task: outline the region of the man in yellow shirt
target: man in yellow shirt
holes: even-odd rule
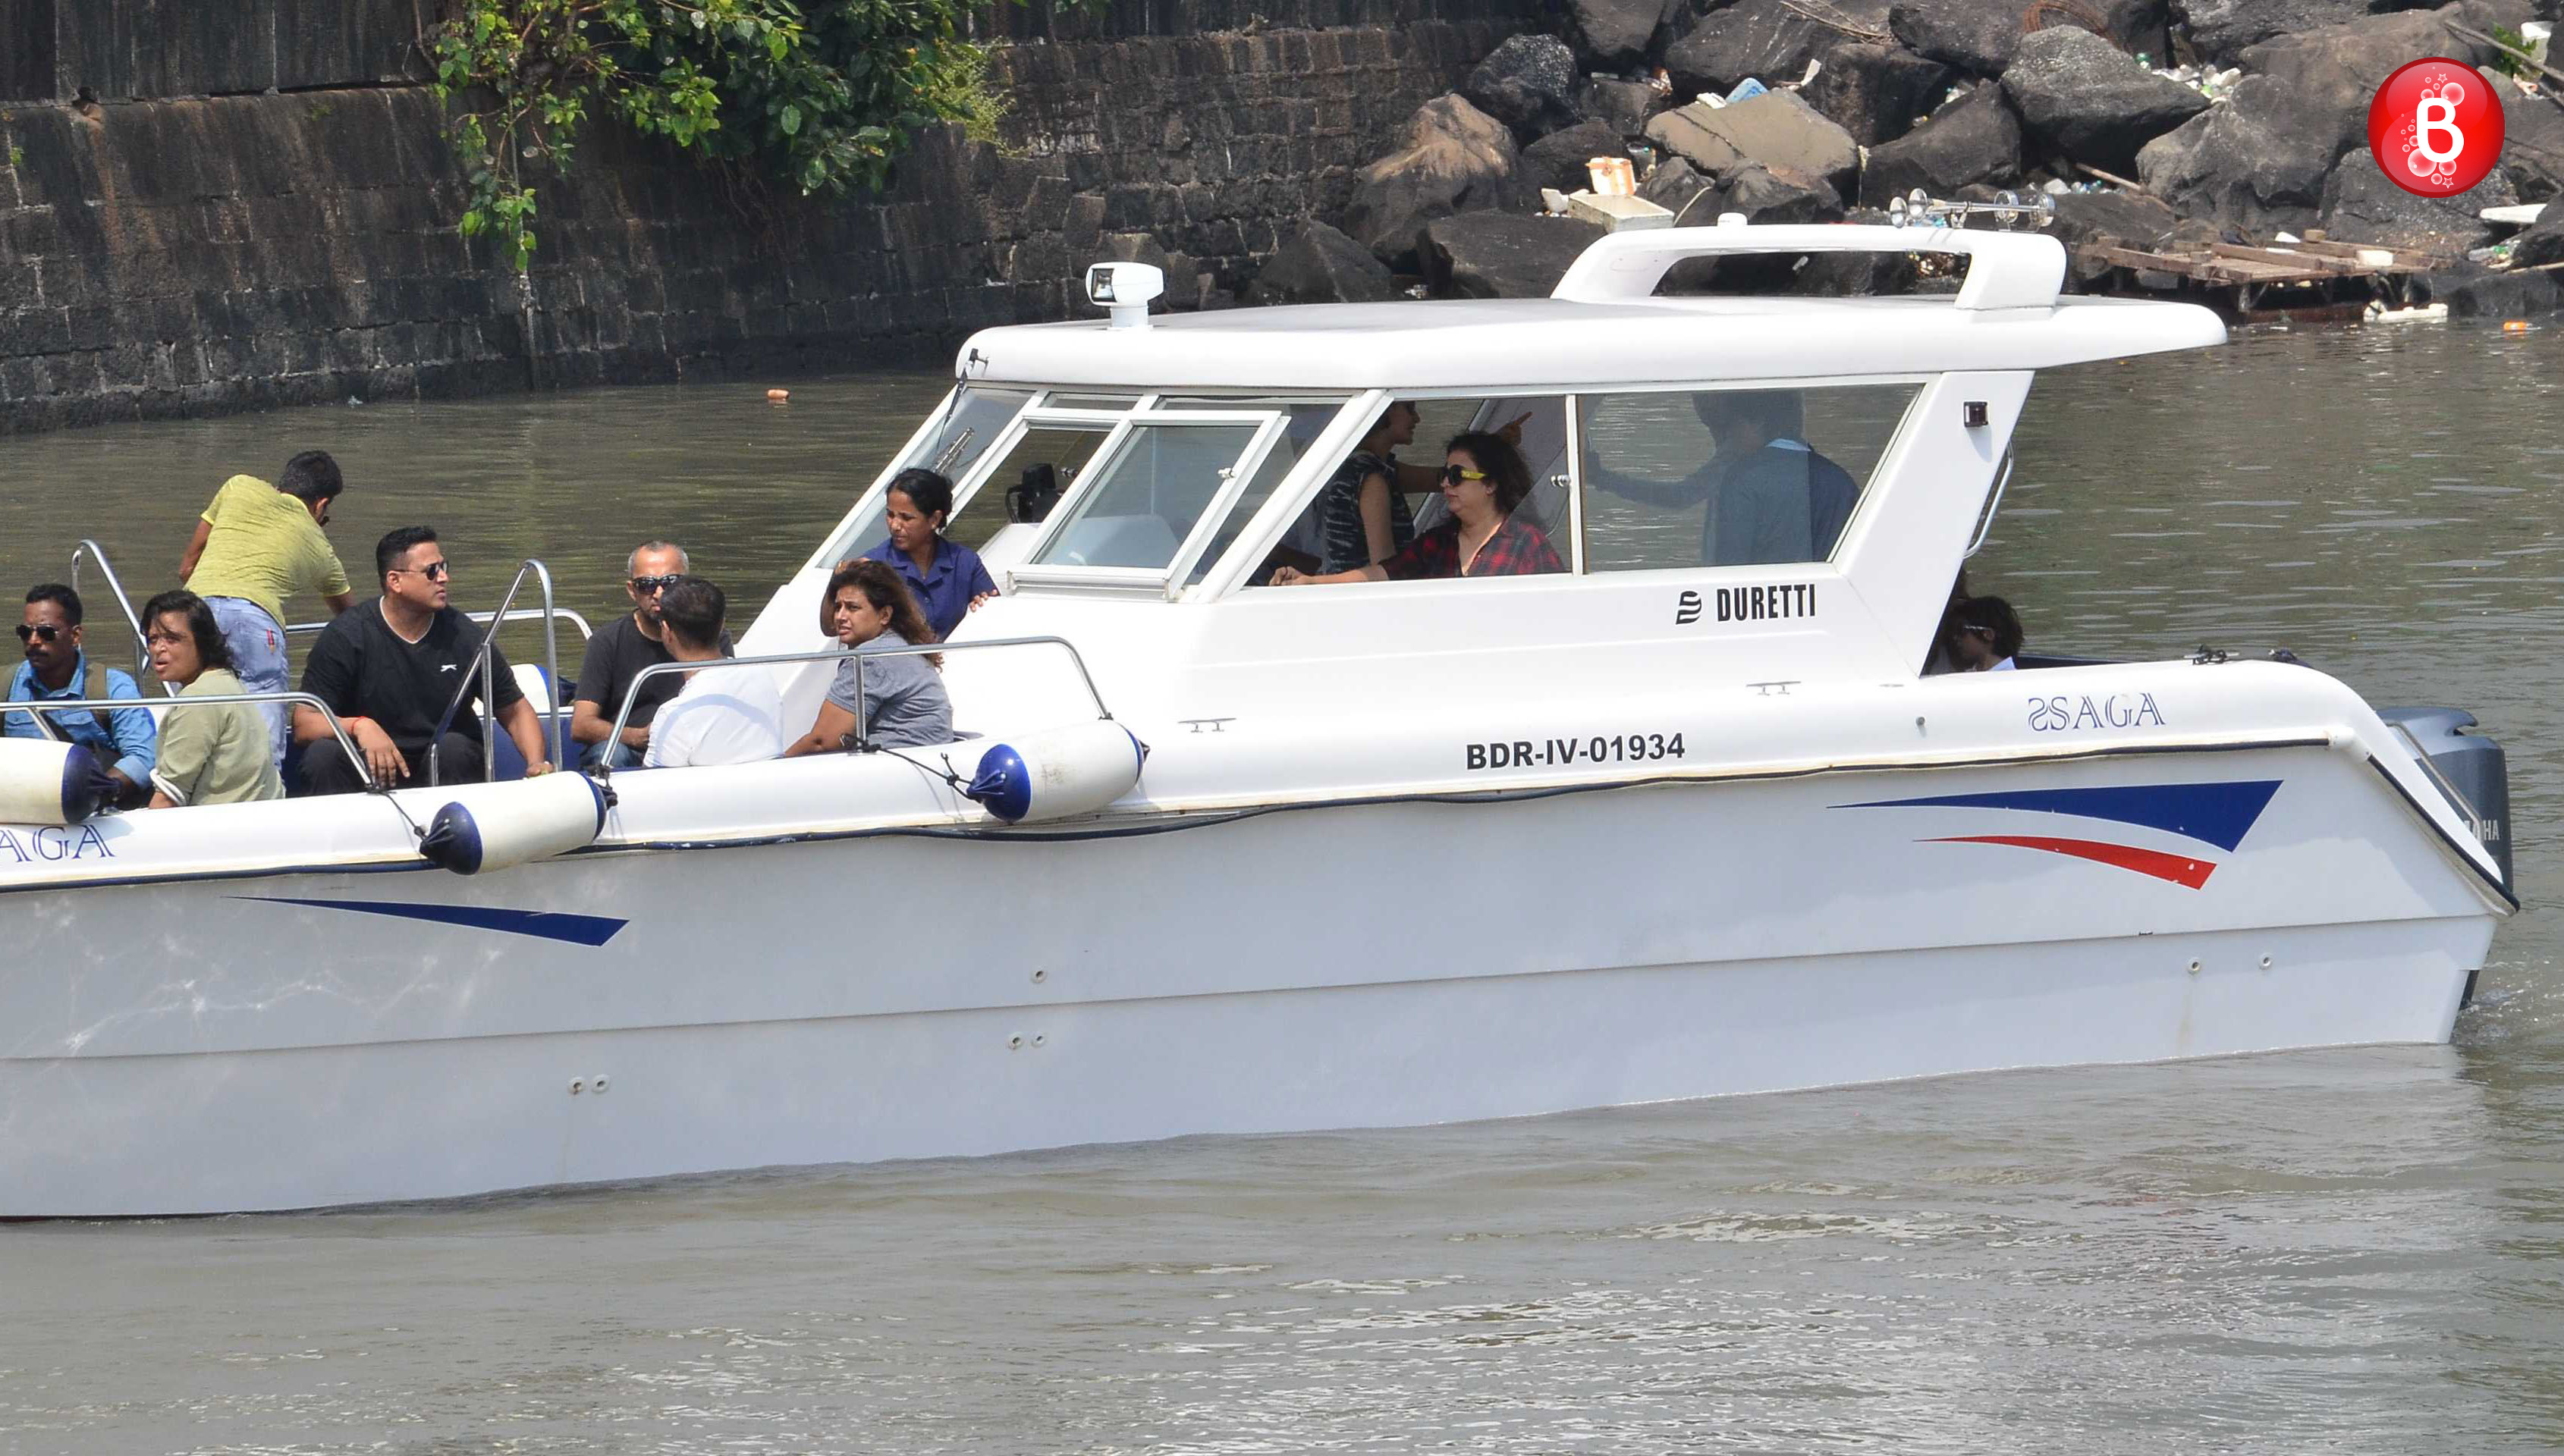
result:
[[[353,598],[349,581],[322,528],[344,484],[338,467],[326,452],[307,451],[292,457],[275,486],[242,474],[227,479],[202,514],[181,565],[182,580],[212,609],[246,692],[282,692],[288,690],[284,600],[298,589],[309,588],[322,596],[333,615],[345,611]],[[282,763],[290,718],[284,704],[261,705],[270,727],[274,758]]]

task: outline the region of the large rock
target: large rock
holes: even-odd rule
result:
[[[1313,220],[1266,261],[1248,290],[1248,301],[1260,305],[1301,303],[1376,302],[1391,299],[1395,293],[1393,276],[1372,253],[1340,230]]]
[[[1576,44],[1579,55],[1597,70],[1626,73],[1645,63],[1658,32],[1663,29],[1681,0],[1566,0],[1568,37]]]
[[[1702,202],[1687,221],[1698,221],[1705,215],[1713,222],[1718,214],[1733,212],[1744,214],[1749,222],[1762,224],[1838,222],[1844,216],[1843,198],[1830,186],[1796,173],[1777,173],[1759,164],[1745,163],[1719,179],[1717,197]]]
[[[2208,108],[2209,99],[2192,88],[2154,75],[2102,37],[2080,29],[2050,28],[2024,37],[2014,60],[2005,72],[2001,86],[2019,112],[2035,149],[2040,142],[2053,153],[2125,175],[2134,169],[2140,147]]]
[[[1480,109],[1506,123],[1520,140],[1526,141],[1573,123],[1578,117],[1575,99],[1580,86],[1575,55],[1564,42],[1546,35],[1516,35],[1506,40],[1470,73],[1461,94]]]
[[[1426,223],[1464,210],[1520,208],[1530,195],[1516,176],[1520,155],[1510,128],[1454,94],[1424,104],[1410,119],[1405,147],[1359,172],[1347,211],[1345,231],[1391,268],[1416,269],[1415,239]]]
[[[2359,19],[2369,13],[2365,0],[2173,0],[2174,17],[2202,61],[2223,70],[2236,65],[2244,49],[2277,36],[2310,31]]]
[[[2500,159],[2523,201],[2543,201],[2564,195],[2564,104],[2541,94],[2533,98],[2522,94],[2507,81],[2487,77],[2487,84],[2503,102],[2505,113],[2505,138]]]
[[[1800,93],[1819,111],[1844,127],[1858,145],[1873,147],[1906,134],[1938,105],[1959,75],[1950,67],[1896,46],[1844,40],[1822,54],[1823,71]]]
[[[1941,108],[1907,135],[1872,149],[1860,180],[1860,201],[1869,206],[1884,207],[1892,200],[1918,187],[1934,198],[1951,198],[1969,184],[2004,185],[2020,178],[2024,135],[2020,120],[1998,85],[1979,85]]]
[[[2056,216],[2048,231],[2068,250],[2070,271],[2079,283],[2109,272],[2106,265],[2082,263],[2076,252],[2085,245],[2107,237],[2133,249],[2153,250],[2180,226],[2180,219],[2167,205],[2142,193],[2114,192],[2068,193],[2055,197]]]
[[[2373,244],[2456,257],[2491,242],[2497,230],[2477,217],[2478,209],[2516,204],[2517,194],[2498,166],[2477,187],[2445,199],[2424,198],[2404,190],[2383,173],[2374,157],[2364,148],[2343,157],[2326,183],[2318,214],[2329,238],[2344,243]]]
[[[1702,193],[1716,191],[1716,179],[1702,172],[1680,157],[1672,157],[1659,162],[1652,173],[1639,187],[1637,195],[1676,214],[1679,222],[1688,224],[1704,217],[1714,222],[1716,214],[1715,197],[1703,200],[1696,209],[1689,206]]]
[[[2011,0],[1895,0],[1888,25],[1898,42],[1911,51],[1977,76],[1996,77],[2010,64],[2021,35],[2023,9]]]
[[[1528,187],[1552,187],[1566,193],[1590,187],[1589,162],[1594,156],[1625,155],[1625,142],[1620,132],[1606,121],[1587,120],[1542,138],[1524,149],[1517,174]]]
[[[1624,81],[1605,77],[1592,77],[1587,80],[1579,97],[1579,108],[1587,117],[1608,123],[1625,139],[1640,137],[1647,118],[1670,105],[1670,98],[1644,83]]]
[[[1718,109],[1699,103],[1654,116],[1647,124],[1645,135],[1665,153],[1684,158],[1706,174],[1723,175],[1750,160],[1775,173],[1822,183],[1841,193],[1856,183],[1860,151],[1847,131],[1816,111],[1794,92],[1771,92]]]
[[[2495,54],[2490,47],[2461,39],[2448,27],[2453,20],[2480,33],[2495,25],[2516,26],[2526,15],[2525,0],[2465,0],[2437,11],[2409,11],[2368,17],[2263,41],[2242,52],[2240,63],[2247,72],[2293,94],[2292,109],[2304,123],[2322,126],[2315,139],[2329,143],[2334,156],[2365,143],[2367,111],[2378,88],[2399,67],[2421,57],[2445,56],[2473,65],[2488,64]]]
[[[2541,214],[2537,222],[2514,239],[2511,261],[2513,269],[2549,267],[2564,263],[2564,204],[2550,203]]]
[[[1604,233],[1600,228],[1575,220],[1506,213],[1482,213],[1438,219],[1425,226],[1417,245],[1426,281],[1436,298],[1535,298],[1548,296],[1579,255]]]
[[[1773,86],[1803,77],[1810,61],[1820,57],[1841,37],[1838,31],[1814,19],[1809,8],[1790,0],[1736,0],[1690,21],[1666,48],[1664,62],[1680,97],[1709,92],[1724,94],[1751,76]],[[1850,0],[1843,13],[1856,24],[1883,24],[1886,6],[1878,0]]]
[[[2280,229],[2295,231],[2314,225],[2324,188],[2339,153],[2331,109],[2269,77],[2247,77],[2237,85],[2227,100],[2139,150],[2138,178],[2147,189],[2185,215],[2214,219],[2261,236]]]
[[[2515,318],[2564,309],[2564,285],[2556,272],[2522,273],[2517,270],[2493,271],[2467,263],[2418,278],[2411,287],[2415,303],[2446,303],[2453,318]]]

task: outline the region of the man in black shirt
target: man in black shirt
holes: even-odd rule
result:
[[[424,782],[441,720],[481,646],[482,629],[449,604],[447,562],[432,528],[414,525],[387,532],[375,549],[382,596],[335,617],[321,633],[307,659],[302,688],[337,713],[378,783]],[[306,791],[315,794],[356,791],[365,787],[320,714],[306,705],[295,706],[295,739],[311,745],[302,764]],[[498,720],[520,747],[532,776],[551,771],[538,717],[518,687],[505,656],[493,650],[492,663]],[[444,728],[438,771],[446,785],[481,779],[484,773],[482,728],[468,695]]]
[[[584,746],[584,760],[590,767],[607,757],[606,739],[628,692],[644,667],[675,660],[666,644],[660,606],[662,592],[691,569],[686,551],[673,543],[653,539],[632,551],[627,559],[626,589],[635,609],[599,630],[588,641],[575,687],[570,736]],[[644,681],[610,765],[617,767],[639,765],[647,751],[654,715],[684,686],[685,674],[665,673]],[[723,633],[718,646],[723,657],[733,655],[730,635]]]

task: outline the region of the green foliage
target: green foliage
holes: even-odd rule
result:
[[[427,36],[439,96],[453,107],[450,131],[465,170],[466,205],[457,225],[466,236],[493,234],[513,266],[523,271],[536,247],[536,190],[525,164],[540,159],[556,170],[569,164],[579,130],[593,120],[611,121],[718,161],[755,164],[805,195],[881,186],[916,129],[938,120],[960,120],[973,136],[991,140],[1006,104],[987,90],[987,55],[962,32],[967,11],[961,0],[812,0],[807,11],[790,0],[448,0],[447,17]]]
[[[2528,42],[2517,31],[2495,24],[2488,27],[2488,33],[2498,46],[2491,68],[2509,76],[2523,80],[2535,80],[2539,76],[2536,67],[2528,58]]]

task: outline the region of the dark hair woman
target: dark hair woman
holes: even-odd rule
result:
[[[245,690],[213,611],[204,599],[186,590],[171,590],[152,597],[142,608],[146,645],[155,677],[182,690],[160,726],[158,754],[151,775],[150,808],[253,801],[285,796],[272,751],[272,737],[267,720],[253,704],[183,706],[188,698],[244,694]]]
[[[894,476],[886,493],[884,511],[889,537],[861,558],[888,564],[904,578],[939,641],[959,626],[967,613],[997,591],[994,582],[975,552],[943,534],[953,506],[954,487],[948,478],[930,469],[908,468]]]
[[[1955,672],[2013,670],[2024,640],[2023,628],[2014,607],[1998,595],[1967,598],[1951,607],[1946,623],[1948,652]]]
[[[1285,566],[1273,574],[1273,585],[1531,574],[1564,571],[1564,565],[1538,526],[1514,519],[1514,512],[1532,493],[1531,471],[1518,448],[1500,434],[1472,432],[1453,437],[1446,446],[1441,488],[1450,517],[1381,562],[1341,572],[1313,576]]]
[[[948,742],[953,736],[950,703],[940,679],[941,654],[876,655],[862,666],[859,683],[855,657],[843,660],[810,731],[785,749],[787,757],[848,747],[860,725],[864,743],[885,746],[909,746]],[[869,655],[939,641],[899,573],[886,563],[867,558],[840,567],[831,577],[827,595],[837,641],[859,654]]]

